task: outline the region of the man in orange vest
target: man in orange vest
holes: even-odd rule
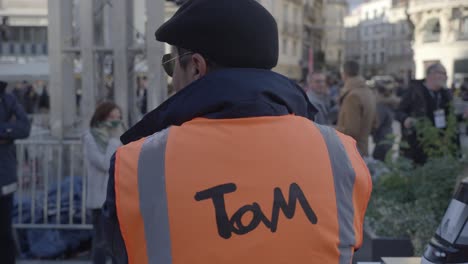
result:
[[[105,235],[117,263],[145,264],[276,263],[351,263],[353,253],[362,244],[362,229],[365,212],[372,188],[369,172],[357,150],[354,140],[327,127],[317,125],[312,121],[315,110],[300,87],[286,77],[270,71],[278,62],[278,32],[277,25],[272,15],[255,0],[199,0],[186,2],[156,33],[156,39],[173,45],[173,52],[162,59],[167,74],[173,77],[173,84],[178,93],[151,112],[122,136],[123,146],[116,153],[111,163],[107,199],[103,209],[103,220],[107,229]]]

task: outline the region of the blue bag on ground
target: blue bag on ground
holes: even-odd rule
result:
[[[82,243],[89,241],[92,237],[92,230],[50,229],[18,229],[21,256],[27,258],[56,258],[71,253],[79,248]],[[47,202],[48,206],[47,215],[44,216],[44,193],[36,195],[34,217],[32,223],[40,225],[45,223],[45,217],[47,218],[47,224],[56,224],[60,222],[62,224],[70,224],[70,191],[73,184],[73,191],[72,202],[73,206],[72,217],[72,223],[78,225],[82,223],[82,192],[82,177],[65,177],[60,184],[60,210],[59,219],[57,219],[57,201],[59,192],[56,184],[49,184],[48,198]],[[32,213],[32,202],[30,197],[24,197],[22,201],[15,200],[13,218],[13,223],[19,223],[19,203],[22,203],[22,217],[21,222],[27,224],[31,223]],[[86,223],[91,224],[90,215],[86,212]]]

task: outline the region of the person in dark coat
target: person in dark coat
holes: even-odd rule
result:
[[[446,88],[447,76],[445,67],[438,63],[429,66],[426,72],[426,79],[412,81],[407,92],[404,95],[397,111],[397,119],[402,125],[402,140],[409,144],[409,148],[403,150],[403,155],[412,160],[417,164],[424,164],[427,160],[427,156],[424,152],[417,138],[417,134],[414,127],[416,120],[424,117],[429,119],[435,127],[442,129],[446,127],[447,123],[447,119],[450,109],[450,105],[452,98],[450,91]]]
[[[15,97],[18,103],[22,105],[24,108],[24,100],[25,90],[27,83],[26,81],[22,81],[24,82],[20,82],[16,83],[15,87],[13,88],[12,93]]]
[[[16,151],[14,141],[17,139],[22,139],[28,137],[30,132],[30,125],[26,114],[21,106],[13,95],[5,93],[7,83],[0,81],[0,258],[2,263],[8,264],[15,263],[15,251],[14,242],[12,234],[12,229],[11,216],[13,208],[13,194],[17,188],[16,179]]]
[[[35,90],[33,86],[29,84],[29,85],[26,86],[26,88],[23,101],[24,101],[24,107],[27,114],[33,114],[35,113],[39,97]]]
[[[38,101],[38,107],[41,112],[47,112],[50,108],[50,97],[48,92],[47,87],[43,82],[39,82],[38,85],[41,90]]]

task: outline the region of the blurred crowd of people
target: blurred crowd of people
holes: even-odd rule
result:
[[[29,83],[28,81],[24,81],[20,82],[17,82],[13,88],[12,93],[16,98],[18,102],[22,105],[25,110],[27,114],[44,113],[48,112],[50,108],[50,98],[48,90],[46,85],[44,81],[37,81],[33,83]]]
[[[468,78],[458,87],[447,89],[447,73],[445,67],[438,63],[429,66],[426,71],[426,77],[422,80],[412,80],[407,84],[401,79],[390,76],[374,76],[368,81],[359,75],[359,65],[355,62],[346,62],[342,68],[341,75],[317,71],[309,74],[306,83],[302,85],[310,101],[317,108],[316,123],[333,126],[345,134],[352,136],[357,142],[359,150],[363,156],[371,156],[375,159],[384,161],[387,155],[392,148],[396,137],[393,124],[397,121],[401,124],[401,136],[403,141],[409,144],[409,148],[402,150],[401,154],[410,159],[417,164],[424,164],[427,158],[418,139],[415,130],[415,121],[421,118],[426,118],[431,121],[433,126],[443,130],[447,125],[447,118],[450,113],[455,114],[459,123],[468,117],[468,109],[465,102],[468,102]],[[368,137],[373,139],[374,145],[372,153],[368,153]]]
[[[395,133],[394,128],[395,121],[401,122],[401,139],[409,144],[409,148],[400,153],[418,164],[424,164],[427,160],[415,131],[415,124],[417,119],[425,117],[432,121],[433,126],[440,129],[446,128],[449,113],[455,113],[460,121],[468,118],[468,109],[463,102],[468,102],[468,79],[456,89],[446,89],[447,73],[443,65],[439,64],[431,65],[426,71],[426,78],[422,80],[413,80],[406,86],[402,80],[388,76],[376,76],[367,81],[361,76],[358,62],[348,61],[342,67],[340,74],[316,71],[309,74],[306,82],[302,87],[311,103],[317,110],[315,122],[321,125],[332,126],[344,134],[351,136],[356,140],[358,149],[362,156],[367,157],[371,156],[377,160],[384,161],[394,144]],[[104,263],[108,257],[103,248],[103,239],[100,234],[102,227],[99,218],[101,206],[105,199],[111,156],[121,144],[119,138],[126,129],[119,106],[106,100],[98,106],[83,137],[85,166],[88,175],[93,175],[86,184],[87,194],[86,200],[87,208],[92,211],[94,229],[93,244],[93,263]],[[23,81],[16,84],[11,93],[28,114],[42,113],[49,111],[49,96],[46,84],[40,81],[30,83]],[[142,116],[148,112],[148,82],[146,77],[139,77],[137,81],[136,100],[137,107]],[[374,143],[371,153],[368,143],[371,136]]]

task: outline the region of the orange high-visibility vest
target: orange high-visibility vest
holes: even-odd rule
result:
[[[263,263],[351,263],[354,250],[361,246],[363,221],[372,186],[369,172],[356,148],[354,140],[327,127],[317,125],[306,118],[290,116],[249,118],[222,120],[196,119],[179,126],[174,126],[146,138],[122,147],[116,153],[115,185],[117,213],[130,264],[185,264],[234,263],[238,264]]]

